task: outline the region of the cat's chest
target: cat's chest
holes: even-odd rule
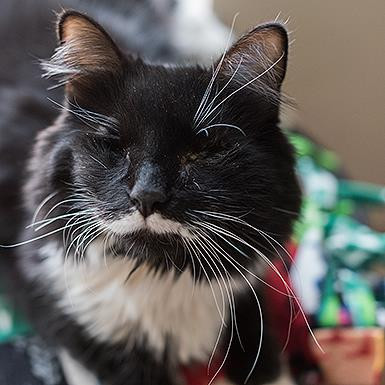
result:
[[[190,271],[177,276],[172,272],[168,273],[154,272],[146,264],[137,269],[129,276],[135,263],[116,258],[112,259],[99,258],[100,252],[97,244],[89,249],[88,262],[76,266],[71,262],[63,263],[63,251],[51,244],[46,246],[41,252],[47,257],[41,268],[41,273],[50,278],[50,284],[60,298],[59,305],[62,311],[74,318],[92,337],[102,342],[130,344],[146,340],[150,348],[162,353],[165,348],[170,349],[169,342],[176,358],[182,362],[207,359],[211,354],[221,328],[221,313],[226,313],[227,303],[226,296],[215,283],[194,283]]]

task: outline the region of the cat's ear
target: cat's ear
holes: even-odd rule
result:
[[[286,29],[280,23],[269,23],[258,26],[240,38],[226,53],[221,64],[221,71],[225,76],[230,77],[240,86],[251,87],[267,87],[274,91],[279,91],[286,72],[288,47],[288,37]]]
[[[108,34],[102,27],[89,17],[76,11],[65,11],[58,16],[57,30],[59,45],[51,59],[42,64],[46,77],[53,77],[60,78],[61,83],[67,83],[73,81],[85,81],[95,75],[120,72],[123,67],[124,56]]]

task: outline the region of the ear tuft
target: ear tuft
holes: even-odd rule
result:
[[[283,25],[276,23],[269,23],[258,26],[240,38],[228,51],[225,55],[222,65],[222,72],[227,76],[234,76],[234,79],[243,85],[247,84],[251,87],[255,87],[259,88],[264,87],[274,92],[279,91],[286,72],[288,45],[288,37],[287,32]]]
[[[42,63],[43,68],[45,71],[45,77],[60,77],[63,83],[67,82],[75,78],[100,73],[113,73],[121,69],[123,61],[123,56],[120,51],[111,38],[104,29],[89,17],[76,11],[65,11],[58,16],[57,29],[58,37],[60,44],[56,50],[50,61],[46,61]]]

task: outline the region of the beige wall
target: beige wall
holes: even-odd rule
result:
[[[385,0],[261,0],[216,0],[217,9],[224,21],[230,24],[234,14],[240,12],[236,25],[237,32],[243,32],[257,23],[274,19],[281,11],[281,20],[290,16],[288,27],[292,32],[291,39],[296,39],[291,47],[289,67],[285,88],[287,93],[295,98],[298,105],[300,117],[307,131],[328,147],[337,151],[341,158],[346,169],[353,178],[385,184]]]

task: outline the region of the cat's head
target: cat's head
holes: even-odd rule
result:
[[[71,11],[61,15],[58,25],[60,44],[51,60],[43,65],[48,76],[55,76],[65,85],[66,97],[59,120],[39,135],[31,165],[32,174],[28,190],[34,210],[43,202],[39,212],[41,231],[66,225],[72,247],[78,251],[98,237],[108,236],[108,246],[120,255],[166,268],[184,269],[193,265],[199,270],[203,266],[209,275],[216,274],[212,264],[219,260],[228,270],[235,271],[259,257],[257,250],[266,255],[288,237],[299,207],[300,195],[295,175],[292,149],[278,126],[281,84],[286,71],[288,42],[286,30],[278,23],[260,25],[239,39],[211,68],[151,65],[121,52],[103,28],[84,15]]]

